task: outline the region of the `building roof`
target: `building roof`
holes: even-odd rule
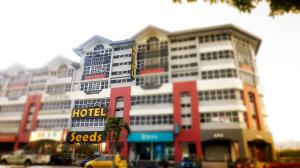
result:
[[[161,33],[169,35],[167,34],[170,34],[170,32],[166,30],[162,29],[152,25],[148,25],[148,26],[144,28],[133,36],[132,35],[132,39],[137,39],[135,38],[139,36],[146,31],[152,30],[161,32]]]
[[[249,32],[248,31],[233,24],[223,24],[225,25],[220,25],[207,27],[190,29],[177,31],[171,32],[169,35],[169,37],[173,37],[175,36],[191,34],[200,33],[210,32],[212,31],[225,30],[227,29],[232,30],[245,36],[253,43],[255,48],[255,52],[257,53],[259,48],[262,41],[261,38]]]
[[[112,42],[111,40],[97,35],[95,35],[82,44],[72,50],[79,56],[81,56],[84,52],[85,48],[88,48],[93,46],[97,43],[102,42],[102,43],[111,44]]]

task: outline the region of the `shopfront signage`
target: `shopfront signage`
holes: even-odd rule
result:
[[[105,139],[103,133],[104,132],[95,131],[93,132],[68,132],[67,138],[67,142],[72,143],[100,143],[104,141]]]
[[[49,140],[60,141],[64,141],[66,138],[65,131],[63,130],[56,131],[52,130],[42,130],[38,131],[35,131],[31,132],[29,140],[31,142],[42,140]]]
[[[213,137],[216,138],[223,138],[224,136],[224,134],[222,133],[217,133],[213,134]]]
[[[72,118],[100,118],[98,117],[102,118],[107,116],[107,114],[106,110],[102,107],[94,107],[92,108],[75,109],[72,110]]]
[[[162,142],[173,142],[173,132],[133,132],[128,135],[127,140],[129,142]]]
[[[91,130],[81,131],[85,129],[82,128],[80,131],[76,131],[76,129],[72,127],[70,131],[67,134],[67,142],[72,143],[99,143],[104,141],[105,139],[103,132],[99,131],[89,131]],[[85,120],[87,119],[107,118],[107,109],[103,107],[91,107],[89,108],[77,108],[73,109],[71,113],[72,124],[73,126],[73,122],[80,122],[85,123],[89,120]],[[84,128],[84,124],[80,126]]]

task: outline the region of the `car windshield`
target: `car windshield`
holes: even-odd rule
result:
[[[15,155],[20,155],[24,153],[24,151],[22,150],[17,150],[12,153]]]

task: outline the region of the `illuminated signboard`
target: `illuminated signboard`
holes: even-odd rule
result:
[[[93,132],[68,132],[67,138],[67,142],[72,143],[100,143],[105,141],[105,139],[103,133],[104,132],[95,131]]]
[[[132,59],[131,63],[132,61],[131,66],[131,78],[134,79],[135,77],[135,66],[136,52],[135,48],[132,48]]]
[[[75,118],[102,118],[107,117],[107,110],[106,110],[102,107],[95,107],[91,108],[77,109],[73,109],[72,112],[72,116],[70,117]]]
[[[71,127],[71,131],[67,133],[67,142],[72,143],[99,143],[105,140],[103,133],[104,132],[98,131],[74,131]],[[92,108],[87,108],[73,109],[71,114],[72,122],[78,120],[94,119],[99,118],[106,118],[107,116],[107,109],[103,107],[90,107]]]
[[[66,138],[65,132],[67,131],[63,130],[58,131],[50,130],[38,130],[40,131],[35,131],[31,132],[29,140],[30,142],[42,140],[49,140],[60,141],[64,141]]]

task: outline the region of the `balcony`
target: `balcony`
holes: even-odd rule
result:
[[[72,77],[59,78],[55,76],[54,77],[50,77],[47,81],[47,84],[58,84],[71,83],[72,81]]]
[[[40,115],[51,114],[71,114],[71,110],[69,109],[54,109],[52,110],[41,110],[40,113],[39,111]]]
[[[51,101],[66,100],[70,100],[70,96],[67,94],[55,95],[45,94],[47,95],[43,95],[43,101]]]

